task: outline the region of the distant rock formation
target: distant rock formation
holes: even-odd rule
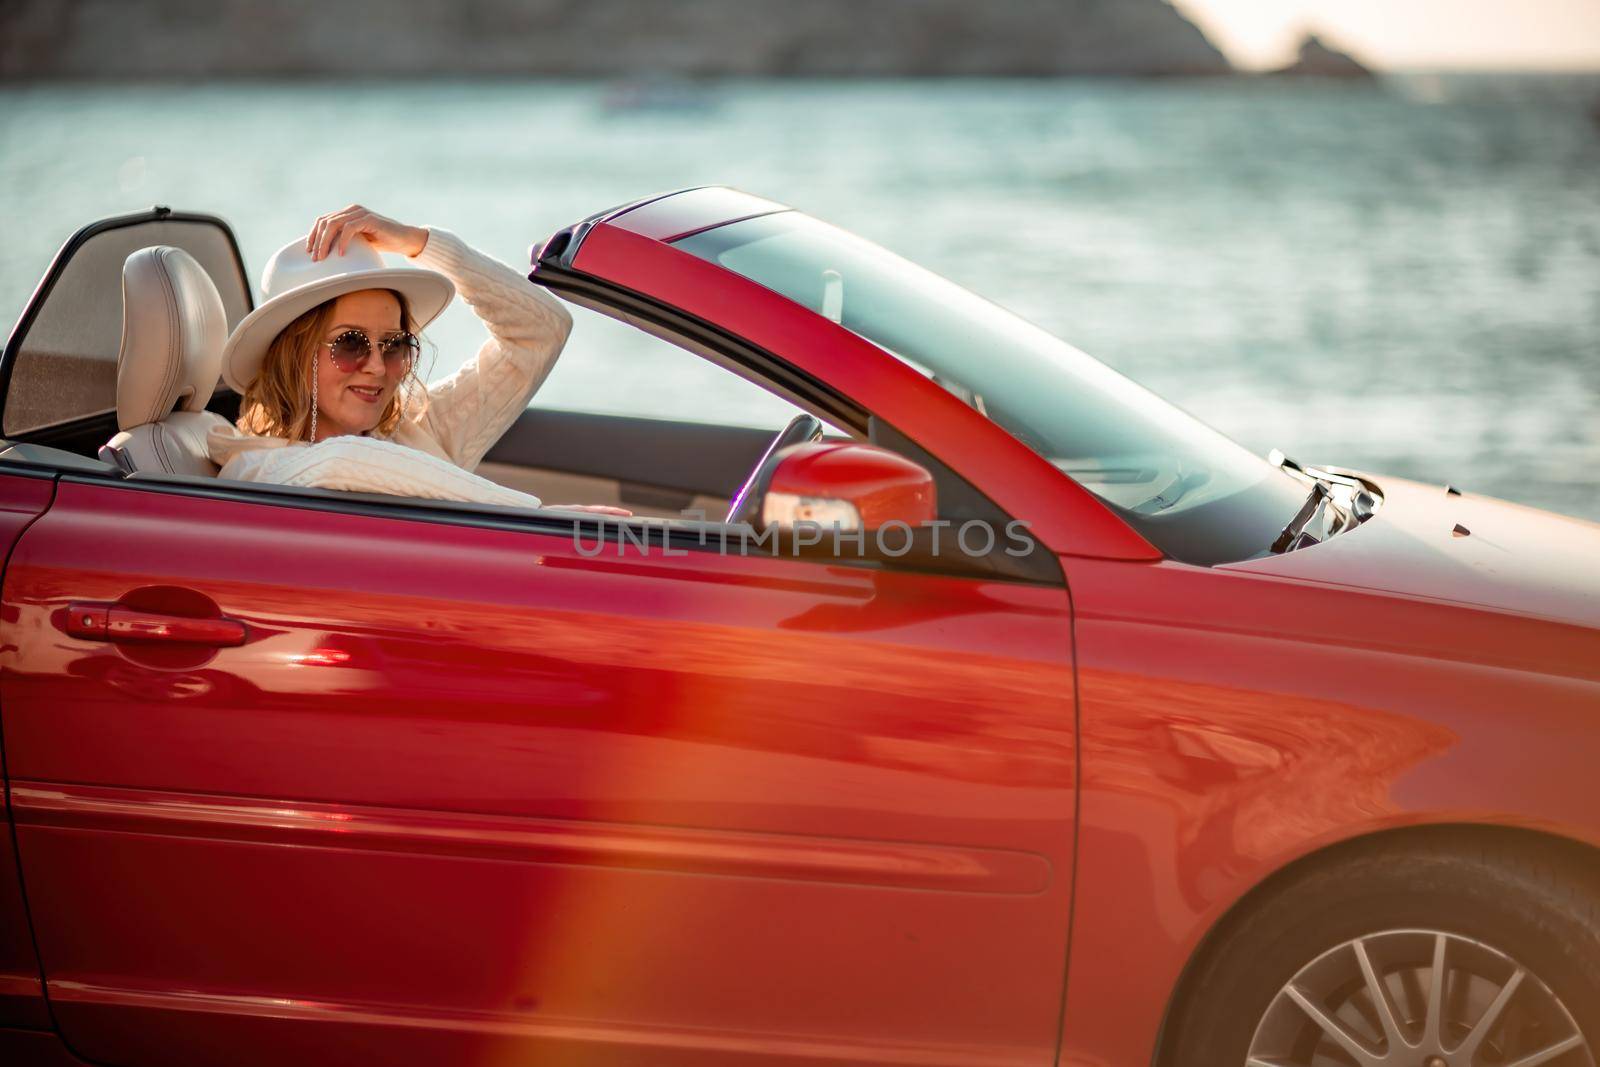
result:
[[[0,79],[254,78],[287,76],[405,78],[414,76],[645,77],[783,76],[836,77],[1123,75],[1208,75],[1229,73],[1228,63],[1197,27],[1163,0],[503,0],[15,0],[0,0]]]
[[[1325,78],[1374,79],[1375,75],[1372,71],[1349,54],[1329,46],[1314,33],[1308,33],[1300,47],[1297,61],[1271,73],[1275,75],[1298,76]]]

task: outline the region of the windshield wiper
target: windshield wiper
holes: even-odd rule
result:
[[[1306,533],[1306,528],[1322,507],[1330,502],[1330,494],[1326,485],[1320,481],[1314,481],[1309,496],[1291,521],[1286,525],[1272,544],[1270,551],[1275,554],[1283,553],[1302,546],[1302,533],[1311,544],[1320,543],[1320,539]]]
[[[1276,448],[1267,455],[1270,463],[1313,485],[1310,494],[1295,516],[1270,546],[1273,553],[1280,553],[1320,543],[1337,534],[1350,530],[1371,516],[1377,509],[1378,499],[1365,483],[1354,477],[1300,464]],[[1312,526],[1320,514],[1324,515],[1319,529],[1313,530]]]
[[[1306,481],[1317,481],[1326,485],[1334,498],[1334,503],[1350,518],[1347,527],[1357,525],[1369,517],[1376,511],[1381,500],[1374,489],[1361,479],[1346,473],[1314,466],[1306,466],[1289,457],[1276,447],[1268,452],[1268,462]]]

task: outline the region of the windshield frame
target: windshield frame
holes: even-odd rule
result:
[[[1058,474],[1089,493],[1167,557],[1207,566],[1263,556],[1302,502],[1304,490],[1297,480],[1170,402],[1012,312],[865,239],[796,211],[730,221],[672,239],[676,248],[747,279],[839,326],[913,371],[1049,461]],[[1076,448],[1078,455],[1052,455],[1052,450]],[[1067,429],[1051,437],[1051,421]]]
[[[686,226],[661,234],[653,205],[593,227],[567,269],[547,250],[542,250],[528,279],[551,290],[578,283],[630,300],[656,314],[685,318],[756,353],[774,379],[839,395],[898,431],[976,487],[1004,511],[1027,524],[1030,535],[1055,554],[1108,560],[1157,561],[1163,555],[1101,502],[1002,429],[879,348],[769,288],[667,243],[674,237],[691,231]],[[719,220],[697,219],[696,230],[731,220],[731,214]]]

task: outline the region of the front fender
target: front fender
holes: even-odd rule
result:
[[[1288,864],[1340,842],[1401,827],[1463,823],[1526,827],[1600,846],[1600,806],[1593,801],[1592,770],[1600,761],[1600,657],[1583,655],[1594,635],[1572,625],[1429,600],[1188,565],[1064,560],[1075,603],[1083,763],[1077,883],[1061,1063],[1082,1066],[1148,1063],[1172,991],[1209,929],[1245,895]]]

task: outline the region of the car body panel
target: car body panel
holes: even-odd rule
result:
[[[0,796],[0,877],[0,1027],[48,1027],[50,1023],[39,966],[29,925],[23,884],[11,833],[11,814],[9,790]],[[46,510],[54,494],[54,478],[10,472],[0,472],[0,565],[6,559],[22,532]],[[0,613],[0,620],[9,625],[14,619]],[[0,724],[3,724],[4,707],[0,704]]]
[[[1392,477],[1379,479],[1385,499],[1379,518],[1308,550],[1227,565],[1230,570],[1275,575],[1483,606],[1508,613],[1534,615],[1600,629],[1600,525],[1478,495],[1452,493],[1443,488]]]
[[[112,1063],[212,1062],[221,1041],[232,1064],[385,1062],[575,1055],[587,1062],[1048,1063],[1056,1049],[1071,886],[1075,764],[1069,604],[1063,587],[684,550],[682,555],[601,552],[567,532],[476,528],[256,504],[70,478],[14,554],[3,585],[10,637],[0,662],[18,839],[56,1019],[79,1055]],[[197,592],[249,629],[246,644],[163,659],[150,648],[70,638],[62,627],[66,603],[116,601],[135,587]]]
[[[945,390],[859,336],[758,284],[668,245],[604,223],[591,230],[574,259],[574,269],[645,296],[709,322],[773,354],[891,424],[981,490],[1009,514],[1029,522],[1031,536],[1058,553],[1125,559],[1158,559],[1161,555],[1091,494],[1023,444]]]
[[[1061,1063],[1084,1067],[1148,1063],[1174,987],[1207,932],[1245,894],[1297,859],[1353,838],[1400,828],[1458,824],[1516,826],[1600,846],[1600,811],[1591,780],[1600,755],[1600,657],[1594,631],[1568,624],[1391,593],[1335,586],[1228,567],[1206,569],[1170,562],[1148,565],[1075,559],[1064,561],[1074,594],[1083,768],[1073,951]],[[1386,521],[1387,507],[1370,521],[1375,531]],[[1327,545],[1291,553],[1310,558]]]
[[[23,1064],[29,1067],[95,1067],[86,1061],[74,1056],[56,1032],[50,1030],[11,1028],[0,1028],[0,1062],[11,1064]]]

